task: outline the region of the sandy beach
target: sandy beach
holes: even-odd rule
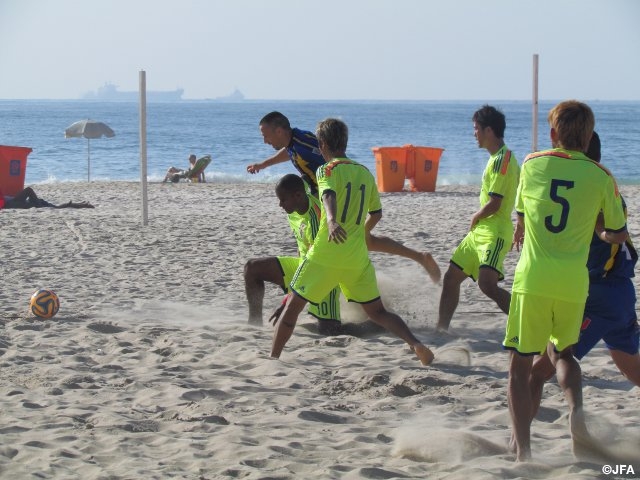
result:
[[[0,210],[2,277],[0,325],[0,478],[162,479],[166,478],[319,479],[389,479],[616,478],[602,473],[606,460],[573,457],[566,405],[555,378],[546,385],[541,412],[532,425],[532,462],[518,464],[507,450],[510,422],[507,404],[507,354],[500,348],[506,317],[469,279],[462,286],[460,305],[451,323],[451,335],[435,334],[440,287],[431,283],[425,271],[408,259],[372,253],[384,300],[437,355],[432,367],[423,367],[401,340],[389,335],[323,337],[314,332],[315,319],[304,313],[280,360],[269,359],[272,325],[248,326],[242,269],[250,257],[296,254],[296,245],[270,184],[204,184],[149,184],[149,225],[142,227],[140,185],[133,183],[71,183],[35,185],[36,192],[49,202],[90,201],[96,209]],[[464,235],[478,204],[478,186],[445,186],[432,193],[382,193],[383,218],[375,231],[417,249],[430,251],[444,272],[453,248]],[[640,390],[621,376],[601,343],[582,363],[585,408],[591,432],[632,464],[635,473],[616,477],[640,479]],[[60,296],[61,308],[55,319],[41,321],[27,313],[29,298],[38,287],[52,288]],[[640,186],[620,186],[630,210],[629,229],[634,238],[640,237]],[[282,295],[276,286],[266,286],[265,313],[279,305]],[[507,255],[505,287],[510,289],[518,253]],[[345,321],[361,321],[359,312],[344,305]]]

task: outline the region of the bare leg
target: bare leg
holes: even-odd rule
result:
[[[380,298],[374,302],[361,305],[371,320],[405,341],[417,355],[423,365],[428,365],[433,361],[434,356],[430,349],[425,346],[415,337],[401,317],[393,313],[386,310]]]
[[[640,388],[640,354],[637,353],[633,355],[617,350],[610,350],[611,357],[620,371],[626,378]]]
[[[598,451],[598,447],[589,434],[586,425],[583,409],[583,405],[581,375],[581,369],[579,364],[572,354],[572,347],[569,347],[560,352],[555,352],[553,345],[550,343],[547,349],[547,353],[553,365],[555,366],[558,383],[562,389],[566,400],[570,410],[570,429],[572,437],[574,454],[579,457],[582,452],[590,454],[594,451]]]
[[[438,330],[447,331],[454,313],[459,303],[460,287],[461,284],[468,276],[458,267],[451,263],[444,276],[439,308],[439,315],[437,327]]]
[[[511,351],[508,385],[508,401],[510,414],[512,422],[512,430],[515,438],[516,454],[517,461],[526,461],[531,458],[530,435],[532,403],[531,394],[529,387],[529,378],[532,366],[533,357],[520,355],[518,352]]]
[[[478,286],[485,295],[493,300],[504,313],[508,314],[511,296],[509,292],[498,286],[499,276],[498,272],[490,268],[485,267],[479,269]]]
[[[547,353],[550,359],[551,363],[555,366],[558,382],[564,393],[567,402],[571,411],[582,407],[582,396],[581,369],[578,362],[573,356],[571,347],[566,348],[560,352],[555,351],[551,342],[547,349]]]
[[[545,382],[552,378],[555,373],[555,370],[545,351],[543,355],[535,357],[529,379],[529,385],[531,396],[532,405],[531,416],[531,422],[535,417],[539,409],[542,399],[543,389]],[[512,432],[511,438],[509,444],[510,451],[516,453],[515,434]]]
[[[369,251],[373,251],[392,254],[408,258],[417,262],[425,269],[433,282],[438,283],[441,277],[441,270],[429,252],[420,252],[410,248],[388,237],[382,236],[377,236],[370,233],[367,236],[367,246]]]
[[[533,420],[537,414],[540,406],[542,397],[544,384],[554,376],[555,370],[546,352],[540,356],[536,356],[533,362],[532,370],[530,375],[529,384],[531,393],[532,403],[531,419]]]
[[[245,265],[244,270],[245,288],[249,309],[249,314],[248,323],[259,325],[263,324],[263,303],[265,291],[265,282],[273,283],[284,289],[283,274],[278,261],[276,257],[264,257],[266,258],[250,259]]]
[[[276,325],[272,344],[271,357],[275,358],[279,358],[284,347],[290,338],[297,322],[298,317],[304,308],[307,302],[295,293],[289,296],[287,303]]]

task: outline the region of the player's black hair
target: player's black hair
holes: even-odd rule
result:
[[[501,111],[490,105],[484,105],[474,113],[472,120],[484,128],[491,127],[495,136],[501,139],[504,138],[504,133],[506,126],[505,116]]]
[[[290,123],[287,117],[278,111],[274,111],[267,114],[260,120],[259,125],[268,125],[275,128],[279,127],[287,130],[291,129]]]
[[[305,184],[301,177],[294,174],[286,174],[277,182],[276,186],[276,190],[279,190],[291,193],[300,192],[306,192]]]

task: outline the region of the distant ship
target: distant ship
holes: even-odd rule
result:
[[[116,85],[109,83],[105,83],[102,87],[98,88],[97,92],[87,92],[82,98],[86,100],[105,101],[113,102],[111,101],[135,102],[139,101],[139,91],[119,91]],[[172,91],[146,91],[146,98],[147,102],[174,102],[181,101],[184,90],[180,88]]]
[[[217,97],[216,97],[212,99],[206,99],[211,101],[220,102],[240,102],[244,100],[245,98],[244,94],[238,89],[237,88],[230,94],[225,96]]]

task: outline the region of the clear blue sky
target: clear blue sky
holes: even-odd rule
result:
[[[248,99],[427,99],[461,100],[530,99],[532,94],[532,55],[540,54],[539,99],[640,100],[640,0],[157,0],[0,0],[0,99],[77,98],[109,81],[125,90],[137,90],[139,70],[147,71],[147,90],[185,89],[184,98],[210,98],[226,95],[238,87]]]

